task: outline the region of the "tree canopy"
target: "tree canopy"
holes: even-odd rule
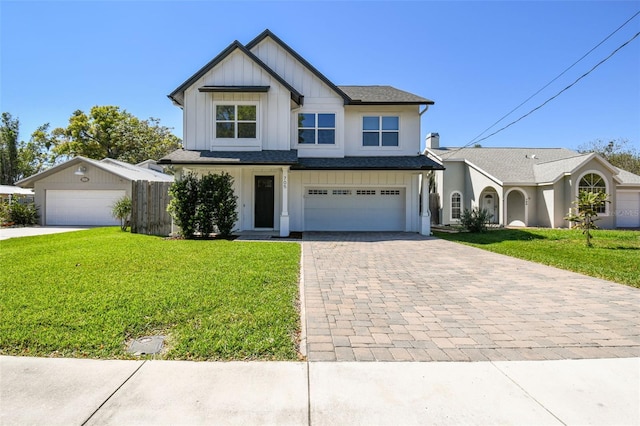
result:
[[[0,135],[0,184],[11,185],[17,180],[18,170],[18,146],[19,124],[19,120],[12,117],[11,114],[5,112],[1,114]]]
[[[59,162],[78,155],[94,159],[112,158],[134,164],[150,159],[156,160],[181,147],[181,139],[171,133],[171,128],[161,125],[159,119],[153,118],[142,120],[116,106],[94,106],[88,114],[80,110],[73,112],[66,127],[51,129],[48,123],[40,126],[32,134],[28,142],[18,142],[19,128],[19,120],[7,112],[2,113],[0,128],[0,183],[12,185],[19,180],[44,170]]]
[[[19,141],[19,120],[7,112],[3,112],[1,117],[0,126],[0,184],[11,185],[24,178],[44,170],[48,164],[48,157],[46,153],[40,145],[41,140],[32,138],[29,142]],[[47,130],[42,125],[34,134],[40,131]]]
[[[582,153],[595,152],[601,155],[614,166],[632,173],[640,175],[640,151],[633,147],[628,145],[628,140],[620,139],[607,141],[598,139],[579,146],[578,151]]]
[[[54,129],[51,135],[53,146],[53,153],[57,156],[63,156],[70,157],[79,155],[94,159],[111,158],[135,164],[150,159],[157,159],[181,147],[181,140],[171,133],[171,129],[160,124],[160,119],[150,118],[146,120],[141,120],[116,106],[94,106],[88,115],[79,109],[70,116],[68,127]]]

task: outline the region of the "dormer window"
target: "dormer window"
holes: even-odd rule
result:
[[[298,113],[298,144],[335,144],[335,127],[336,119],[334,113]]]
[[[399,144],[399,116],[363,116],[363,146],[368,147],[375,147],[379,146],[386,147],[397,147]]]
[[[257,106],[244,104],[217,104],[215,107],[215,138],[244,139],[257,139]]]

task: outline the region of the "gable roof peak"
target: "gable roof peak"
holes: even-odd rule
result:
[[[192,85],[209,71],[221,62],[233,52],[238,49],[255,63],[262,68],[276,80],[291,92],[291,97],[298,105],[302,105],[304,96],[294,88],[279,75],[269,67],[246,47],[237,40],[234,40],[230,45],[210,61],[197,72],[188,79],[170,94],[168,96],[175,104],[183,106],[183,94],[186,89]]]
[[[271,39],[305,67],[313,74],[332,89],[338,95],[343,98],[345,104],[351,102],[351,98],[342,90],[332,82],[298,53],[268,29],[266,29],[251,41],[246,44],[246,48],[250,50],[254,48],[267,38]]]

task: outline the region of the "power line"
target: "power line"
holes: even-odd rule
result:
[[[526,99],[479,134],[461,148],[467,147],[475,142],[479,142],[477,139],[514,112],[553,83],[576,65],[615,34],[637,16],[640,14],[640,11],[638,11],[611,33],[576,61],[558,75],[537,91]],[[479,141],[487,139],[485,137]]]
[[[502,131],[525,118],[545,105],[576,84],[579,81],[588,75],[594,70],[609,59],[620,50],[623,48],[640,35],[640,32],[638,32],[630,39],[621,45],[605,58],[598,63],[594,66],[588,71],[582,75],[569,85],[541,104],[522,116],[496,131],[485,137],[474,142],[480,142],[487,139],[492,136]],[[465,147],[469,145],[468,143]]]

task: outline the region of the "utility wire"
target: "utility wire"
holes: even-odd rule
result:
[[[640,35],[640,31],[628,40],[617,48],[605,58],[599,62],[588,71],[579,77],[569,85],[541,104],[522,116],[496,131],[480,139],[476,139],[504,118],[499,120],[471,141],[464,145],[446,153],[443,153],[444,156],[449,157],[456,152],[469,146],[473,143],[477,143],[487,139],[515,124],[539,109],[576,84],[580,80],[588,75],[594,70],[609,59],[619,51]],[[639,11],[630,19],[640,14],[640,11]],[[510,114],[509,112],[505,117]]]
[[[594,66],[588,71],[579,77],[573,82],[569,85],[541,104],[522,116],[496,131],[485,137],[474,142],[479,142],[485,140],[494,135],[502,131],[525,118],[545,105],[573,86],[579,81],[588,75],[598,67],[609,59],[619,51],[640,35],[640,31],[631,38],[617,48],[609,55]],[[468,143],[465,147],[469,145]]]
[[[499,119],[471,140],[465,147],[473,143],[480,137],[496,125],[514,112],[550,85],[562,76],[596,49],[600,46],[632,20],[640,14],[640,10],[631,17],[606,37],[600,42],[567,68],[532,95]]]
[[[610,38],[632,20],[640,14],[640,11],[638,11],[600,42],[567,68],[528,98],[522,102],[483,131],[466,144],[449,153],[449,155],[472,144],[478,142],[485,140],[519,121],[533,112],[540,108],[566,90],[582,78],[590,73],[594,69],[631,41],[638,36],[638,34],[621,46],[604,60],[599,63],[584,75],[579,78],[570,85],[561,91],[538,107],[506,126],[484,138],[477,140],[485,133],[514,112],[554,82],[567,72],[586,57]]]

